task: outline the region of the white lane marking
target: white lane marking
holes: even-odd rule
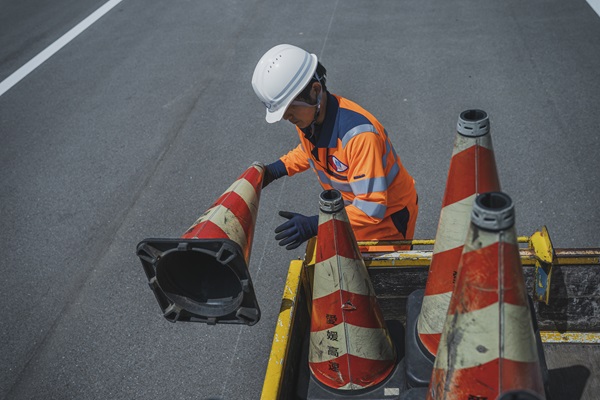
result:
[[[600,16],[600,0],[587,0],[588,3],[595,12]]]
[[[591,8],[592,6],[592,10],[596,11],[596,15],[597,13],[600,18],[600,0],[587,0],[587,1]]]
[[[334,6],[334,7],[329,23],[326,35],[324,40],[323,45],[319,54],[319,60],[322,59],[322,55],[324,51],[327,41],[329,35],[331,30],[333,20],[339,3],[339,0],[337,0]]]
[[[1,96],[62,48],[118,4],[123,0],[110,0],[53,43],[0,83],[0,96]]]

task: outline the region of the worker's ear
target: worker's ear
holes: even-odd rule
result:
[[[318,82],[313,82],[312,87],[313,92],[314,90],[315,96],[315,100],[316,102],[316,98],[322,93],[322,87],[320,83]]]

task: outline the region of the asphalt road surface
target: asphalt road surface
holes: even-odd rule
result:
[[[288,251],[276,245],[273,230],[282,222],[277,210],[316,213],[320,188],[311,172],[274,182],[261,195],[250,269],[263,317],[255,327],[170,323],[162,317],[135,253],[136,243],[147,237],[179,237],[253,161],[272,162],[298,143],[293,126],[286,122],[268,125],[250,84],[254,66],[264,52],[278,43],[294,43],[316,54],[328,70],[328,89],[354,100],[375,114],[387,129],[405,166],[416,180],[421,205],[416,237],[434,238],[459,112],[476,107],[488,111],[502,189],[516,201],[517,233],[527,236],[546,224],[556,247],[600,247],[600,184],[600,18],[584,0],[456,0],[293,1],[265,0],[184,1],[124,0],[0,97],[0,399],[258,399],[261,389],[289,260],[302,256],[303,250]],[[0,82],[101,6],[103,1],[4,0],[0,4]],[[598,351],[593,346],[580,361],[556,358],[554,366],[567,367],[587,361],[592,377],[599,372]],[[595,395],[589,388],[581,398],[593,399]]]

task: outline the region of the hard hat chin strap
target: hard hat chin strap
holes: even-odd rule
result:
[[[319,77],[316,72],[315,72],[314,76],[317,80],[321,86],[321,90],[319,94],[317,96],[317,102],[315,110],[315,112],[313,120],[310,125],[311,129],[311,138],[315,131],[314,126],[318,118],[320,112],[321,104],[321,100],[323,93],[321,82]]]
[[[321,104],[321,98],[323,93],[322,92],[317,95],[317,102],[316,106],[315,111],[313,122],[314,124],[317,120],[320,112]]]
[[[317,97],[317,103],[315,109],[315,113],[312,121],[310,125],[311,134],[309,138],[313,137],[315,133],[315,124],[318,118],[320,110],[321,97],[322,93],[320,93]]]

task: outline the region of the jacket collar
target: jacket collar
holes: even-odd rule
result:
[[[315,135],[311,136],[311,131],[310,127],[302,129],[304,136],[317,148],[337,148],[337,135],[334,134],[339,107],[339,103],[336,97],[327,91],[327,102],[325,118],[322,125],[315,125]]]

